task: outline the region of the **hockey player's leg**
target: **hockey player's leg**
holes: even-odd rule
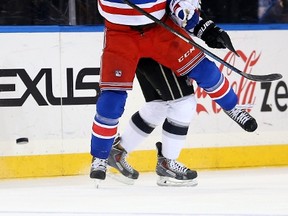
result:
[[[121,116],[124,110],[125,102],[128,94],[124,91],[103,91],[99,97],[98,102],[97,100],[96,114],[94,118],[92,130],[91,147],[92,162],[90,172],[90,178],[95,179],[104,180],[106,177],[107,162],[110,151],[115,137],[117,133],[118,120]]]
[[[206,58],[198,64],[187,76],[191,78],[197,82],[198,86],[204,89],[208,94],[211,98],[213,100],[223,108],[224,112],[240,126],[245,130],[249,132],[254,132],[257,128],[257,123],[255,119],[247,112],[243,109],[242,109],[237,106],[238,98],[234,91],[231,87],[227,78],[223,75],[215,64]]]
[[[167,117],[163,125],[162,136],[162,142],[155,143],[158,151],[157,158],[156,172],[158,176],[157,184],[160,186],[193,186],[197,185],[196,176],[197,178],[197,171],[191,170],[183,164],[176,160],[179,156],[185,142],[188,129],[192,119],[196,112],[196,100],[194,95],[190,95],[170,102]]]
[[[126,160],[128,153],[132,151],[149,136],[157,125],[158,125],[165,120],[167,107],[166,102],[160,101],[153,101],[147,103],[137,112],[132,116],[127,127],[121,137],[120,136],[115,139],[112,149],[110,153],[108,161],[108,165],[118,170],[122,175],[131,179],[137,179],[139,175],[138,171],[133,168]],[[131,184],[133,181],[128,181],[120,178],[112,174],[109,176],[116,178],[121,181],[127,184]]]
[[[108,158],[108,165],[114,168],[120,172],[125,178],[122,178],[122,176],[116,175],[113,174],[115,173],[109,173],[110,177],[115,179],[126,184],[134,184],[134,180],[139,178],[139,172],[132,167],[127,161],[127,152],[121,145],[121,137],[117,136],[114,141],[111,151]]]

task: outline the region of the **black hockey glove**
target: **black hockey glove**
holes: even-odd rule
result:
[[[227,48],[238,56],[238,55],[233,46],[230,38],[228,34],[222,29],[216,26],[214,22],[211,20],[201,20],[195,27],[193,32],[195,36],[196,36],[202,39],[209,47],[214,48]]]

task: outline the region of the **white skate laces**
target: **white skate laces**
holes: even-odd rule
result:
[[[237,109],[233,110],[231,110],[230,113],[230,117],[234,120],[242,124],[245,124],[246,121],[250,119],[249,115],[246,115],[249,113],[244,112],[240,109],[235,108]]]
[[[170,169],[178,173],[187,173],[185,172],[189,169],[183,165],[175,160],[167,159],[168,165]]]
[[[256,130],[258,126],[256,120],[246,111],[243,109],[248,109],[252,108],[252,105],[250,104],[246,104],[244,105],[237,105],[232,109],[228,111],[223,110],[227,115],[239,125],[246,131],[248,132],[252,132]]]
[[[127,159],[127,153],[124,151],[121,156],[120,163],[124,168],[125,166],[125,169],[132,173],[134,172],[134,170],[130,164],[129,165],[126,159]],[[121,167],[120,165],[119,169]]]
[[[100,170],[106,172],[107,166],[107,159],[102,159],[94,157],[93,160],[92,164],[91,165],[91,170]]]

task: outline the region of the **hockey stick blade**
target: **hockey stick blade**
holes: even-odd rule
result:
[[[261,82],[269,82],[278,80],[283,78],[283,76],[281,74],[277,73],[265,75],[256,75],[244,73],[242,74],[240,74],[244,77],[250,80]]]
[[[203,47],[184,35],[178,32],[169,26],[147,12],[141,8],[127,0],[121,0],[125,3],[131,7],[147,17],[153,21],[167,30],[174,34],[188,43],[189,43],[199,49],[204,53],[225,66],[233,71],[246,78],[253,81],[262,82],[268,82],[278,80],[282,78],[282,75],[278,73],[271,74],[265,75],[258,75],[248,74],[236,68],[230,64],[214,54],[209,51]]]

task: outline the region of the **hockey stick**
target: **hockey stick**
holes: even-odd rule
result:
[[[248,74],[238,69],[231,65],[227,62],[222,59],[209,51],[192,40],[184,35],[178,32],[169,26],[147,12],[141,8],[127,0],[121,0],[125,3],[142,14],[146,16],[152,20],[159,25],[163,27],[180,38],[187,42],[191,44],[202,51],[204,53],[225,66],[233,71],[246,78],[253,81],[264,82],[266,82],[278,80],[282,78],[282,75],[278,73],[271,74],[265,75],[258,75]]]

